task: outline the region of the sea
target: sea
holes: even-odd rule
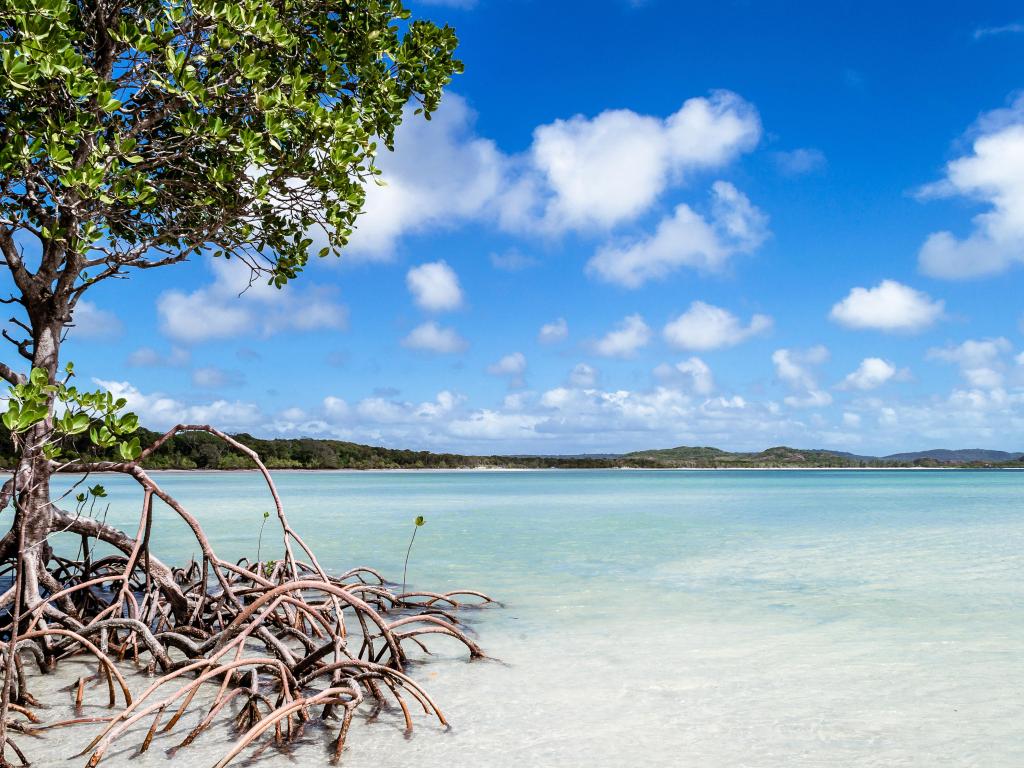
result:
[[[502,605],[463,613],[468,627],[490,658],[471,662],[456,642],[437,637],[409,672],[444,710],[450,729],[418,713],[411,736],[395,712],[354,721],[341,765],[352,768],[691,766],[697,768],[1024,766],[1024,472],[959,470],[737,471],[550,470],[542,471],[279,472],[275,475],[290,521],[332,572],[368,564],[400,583],[415,517],[424,516],[407,562],[409,588],[483,590]],[[200,520],[221,557],[277,556],[281,540],[272,517],[260,531],[270,500],[259,475],[249,472],[157,472],[154,477]],[[233,735],[210,733],[172,757],[166,749],[181,739],[159,736],[145,756],[135,754],[146,727],[136,737],[122,740],[101,765],[214,765]],[[21,742],[35,765],[75,765],[96,727],[84,725]],[[277,767],[328,764],[330,734],[311,729],[291,751],[246,753],[235,764]],[[96,475],[109,495],[93,513],[134,533],[141,496],[130,478]],[[186,560],[199,550],[174,511],[158,503],[152,537],[155,554],[170,563]],[[106,688],[92,687],[87,697],[88,714],[105,714]],[[62,698],[70,671],[39,685]]]

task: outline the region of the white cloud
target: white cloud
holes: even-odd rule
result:
[[[474,136],[473,129],[476,115],[459,95],[448,93],[430,122],[411,114],[411,107],[397,133],[394,152],[381,151],[377,164],[382,172],[381,178],[387,186],[368,185],[364,215],[360,216],[346,254],[364,259],[381,259],[390,257],[398,238],[407,233],[438,227],[450,227],[485,215],[505,181],[508,160],[491,141]]]
[[[878,388],[897,375],[897,369],[892,364],[883,359],[875,357],[863,359],[857,369],[846,376],[839,387],[848,389],[869,390]]]
[[[662,381],[669,382],[682,380],[688,384],[688,389],[699,395],[710,395],[714,390],[714,378],[710,367],[699,357],[695,356],[674,365],[661,364],[654,371],[655,375]]]
[[[783,381],[792,386],[800,388],[811,388],[815,386],[815,380],[808,369],[809,365],[816,365],[828,359],[828,352],[825,347],[818,345],[804,352],[795,351],[787,349],[777,349],[772,356],[772,361],[775,366],[777,376]]]
[[[577,116],[536,127],[531,145],[522,155],[504,155],[494,142],[474,134],[475,114],[458,95],[448,94],[430,123],[409,115],[398,132],[394,153],[382,152],[377,163],[385,186],[369,185],[363,213],[345,255],[365,259],[389,259],[398,240],[406,234],[456,226],[469,221],[490,221],[509,231],[554,235],[568,231],[605,230],[646,213],[667,188],[682,184],[697,170],[720,168],[756,145],[762,129],[755,108],[734,93],[716,90],[710,96],[688,99],[677,112],[663,119],[626,110],[605,111],[593,117]],[[533,258],[514,256],[491,256],[496,268],[514,270],[536,263]]]
[[[1004,382],[1004,375],[999,371],[992,368],[975,368],[962,370],[963,375],[969,386],[980,389],[990,390],[998,388],[1002,386]]]
[[[830,315],[831,319],[846,327],[854,329],[870,329],[886,331],[919,331],[931,325],[943,315],[944,302],[932,299],[924,293],[892,280],[884,280],[873,288],[854,287],[847,297],[833,306]]]
[[[217,338],[227,338],[240,336],[253,331],[255,319],[246,307],[239,303],[232,303],[236,297],[214,297],[205,288],[188,294],[176,290],[167,292],[160,297],[157,305],[163,331],[169,336],[184,342],[191,343]]]
[[[420,265],[409,270],[406,277],[407,286],[418,306],[429,311],[445,311],[459,308],[463,300],[463,294],[456,273],[444,260]]]
[[[249,269],[237,260],[210,259],[210,267],[214,273],[214,282],[189,293],[173,290],[164,293],[156,300],[163,332],[180,342],[191,343],[220,338],[233,338],[249,334],[268,336],[284,331],[346,328],[348,309],[332,299],[333,289],[316,285],[303,287],[289,285],[280,290],[260,281],[249,285]]]
[[[672,216],[662,219],[653,235],[630,243],[602,247],[587,264],[587,271],[603,280],[636,289],[649,280],[662,278],[684,266],[712,272],[721,269],[733,255],[752,252],[768,237],[767,217],[730,183],[719,181],[712,186],[712,202],[710,219],[704,217],[685,204],[677,206]]]
[[[956,364],[968,385],[978,389],[995,389],[1003,386],[1005,365],[1001,358],[1012,349],[1010,342],[1004,337],[982,340],[967,340],[958,345],[931,349],[928,353],[929,358]]]
[[[498,361],[488,367],[487,372],[492,375],[507,378],[510,387],[519,387],[523,386],[523,379],[527,366],[527,361],[525,356],[520,352],[516,352],[504,356]]]
[[[784,175],[795,176],[810,174],[824,169],[828,163],[822,150],[814,148],[798,148],[793,150],[775,152],[772,156],[777,167]]]
[[[542,418],[533,415],[513,413],[504,413],[488,409],[482,409],[471,414],[464,418],[452,421],[448,426],[448,431],[458,438],[474,440],[529,440],[536,437],[535,428]]]
[[[332,418],[340,420],[347,418],[350,414],[351,410],[348,404],[344,399],[333,396],[326,396],[323,401],[323,407],[326,414]]]
[[[144,394],[129,382],[95,379],[95,383],[109,392],[115,397],[124,397],[127,401],[127,409],[137,414],[142,424],[150,429],[165,429],[179,423],[208,424],[230,431],[248,429],[259,424],[263,417],[256,404],[219,399],[206,404],[188,404],[159,392]]]
[[[1007,108],[983,114],[969,133],[972,137],[971,152],[946,164],[945,178],[920,190],[921,198],[962,197],[982,203],[988,210],[974,217],[972,231],[964,239],[947,230],[931,233],[918,253],[921,270],[935,277],[954,279],[974,278],[999,273],[1024,260],[1024,95]]]
[[[633,314],[625,318],[611,331],[594,344],[594,351],[602,356],[615,357],[631,357],[641,348],[649,343],[652,335],[650,329],[639,314]]]
[[[863,418],[859,414],[850,412],[843,412],[842,418],[844,425],[848,427],[859,427]]]
[[[93,303],[86,300],[80,300],[76,305],[73,313],[69,336],[76,339],[107,339],[119,336],[123,331],[123,326],[120,320],[113,312],[101,308]]]
[[[571,371],[569,377],[569,381],[572,386],[582,388],[587,388],[596,386],[599,374],[597,369],[585,363],[579,363]]]
[[[670,345],[682,349],[705,351],[737,345],[748,338],[768,330],[772,324],[771,318],[765,315],[755,314],[745,327],[738,318],[726,310],[696,300],[690,305],[689,309],[667,324],[663,330],[664,337]]]
[[[568,337],[568,324],[564,318],[559,318],[551,322],[542,325],[538,335],[538,340],[542,343],[553,343],[564,340]]]
[[[785,397],[784,402],[792,407],[802,408],[807,407],[821,407],[829,405],[832,401],[831,395],[820,389],[812,368],[828,359],[828,349],[819,345],[803,351],[784,349],[777,349],[772,356],[778,378],[797,394]]]
[[[1020,23],[1010,23],[1005,25],[976,28],[973,34],[974,40],[979,40],[986,37],[1007,34],[1015,34],[1024,32],[1024,24]]]
[[[442,354],[449,354],[461,352],[469,345],[454,329],[440,326],[436,322],[430,321],[417,326],[403,339],[402,344],[408,348]]]
[[[709,97],[689,98],[677,112],[664,119],[640,114],[627,110],[608,110],[590,119],[580,115],[536,128],[529,156],[531,165],[543,181],[541,227],[550,230],[605,228],[634,218],[646,211],[669,184],[678,183],[694,170],[721,167],[741,153],[752,149],[760,139],[761,125],[755,109],[734,93],[718,90]]]
[[[1011,349],[1011,343],[1004,337],[991,338],[993,339],[975,340],[967,340],[958,345],[948,346],[944,348],[933,348],[929,353],[930,357],[954,363],[969,368],[990,365],[1002,355]]]

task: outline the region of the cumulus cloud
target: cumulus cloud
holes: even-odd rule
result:
[[[442,354],[453,354],[465,350],[468,344],[454,329],[440,326],[435,321],[428,321],[414,328],[402,341],[402,345],[411,349]]]
[[[463,418],[452,421],[448,427],[449,432],[457,438],[472,440],[499,440],[503,441],[536,439],[535,427],[541,421],[540,417],[529,414],[505,413],[489,409],[482,409]]]
[[[629,446],[691,444],[735,444],[740,441],[761,447],[791,430],[794,424],[787,416],[775,414],[765,405],[752,404],[741,397],[695,397],[678,386],[657,386],[651,390],[643,391],[559,387],[543,392],[534,412],[544,417],[534,428],[535,434],[580,446],[581,450],[592,450],[598,446]]]
[[[932,300],[927,294],[892,280],[884,280],[873,288],[856,287],[842,300],[832,307],[829,318],[848,328],[911,332],[923,330],[943,316],[944,302],[940,300]]]
[[[501,153],[493,142],[474,135],[475,113],[458,94],[447,94],[430,122],[408,114],[396,136],[395,152],[381,152],[377,162],[385,186],[368,185],[364,214],[360,216],[346,254],[355,258],[388,259],[401,235],[439,227],[446,228],[487,215],[507,177],[509,159]]]
[[[101,308],[93,303],[86,300],[80,300],[73,311],[72,322],[69,332],[70,337],[76,339],[109,339],[119,336],[123,331],[123,326],[120,320],[113,312]]]
[[[587,272],[607,282],[617,283],[629,288],[638,288],[648,281],[662,278],[683,267],[709,271],[720,270],[734,255],[751,252],[761,245],[768,236],[767,217],[730,183],[718,181],[713,185],[710,217],[703,216],[684,203],[677,206],[672,216],[662,219],[653,234],[636,241],[609,245],[601,248],[587,264]]]
[[[495,143],[474,133],[475,114],[461,97],[449,93],[431,123],[409,117],[397,135],[394,153],[383,152],[378,160],[385,186],[370,185],[365,206],[346,254],[354,258],[388,259],[402,235],[484,219],[510,231],[554,235],[569,231],[605,230],[644,214],[667,189],[685,182],[698,170],[720,168],[756,145],[762,131],[755,107],[729,91],[716,91],[708,96],[688,99],[676,112],[665,118],[615,109],[590,117],[580,115],[536,127],[530,147],[520,155],[504,155]],[[535,262],[530,257],[492,256],[496,268],[516,270]]]
[[[221,338],[234,338],[250,334],[265,336],[287,331],[302,331],[327,328],[342,329],[347,325],[348,311],[345,306],[333,300],[333,289],[314,285],[303,288],[291,285],[279,290],[260,281],[250,285],[250,271],[239,261],[216,258],[209,261],[215,280],[208,285],[188,293],[178,290],[165,291],[156,302],[163,332],[180,342],[192,343]]]
[[[883,359],[876,357],[864,358],[857,369],[846,376],[839,388],[845,389],[870,390],[878,388],[897,375],[897,370],[894,365]]]
[[[459,308],[463,301],[463,293],[456,273],[444,260],[426,263],[410,269],[406,276],[407,286],[417,305],[429,311],[447,311]]]
[[[542,343],[553,343],[565,340],[568,336],[568,326],[567,321],[563,318],[559,318],[551,322],[542,325],[538,335],[538,340]]]
[[[701,358],[695,356],[674,365],[662,364],[657,367],[654,372],[657,378],[665,382],[682,381],[688,385],[688,389],[699,395],[710,395],[714,390],[714,378],[711,369]]]
[[[247,430],[260,423],[263,417],[259,408],[255,404],[221,399],[201,404],[190,404],[158,392],[145,394],[129,382],[121,381],[94,379],[96,384],[112,394],[115,398],[124,397],[127,401],[127,409],[139,416],[141,423],[150,428],[165,429],[179,423],[212,424],[227,430]]]
[[[510,387],[521,387],[524,383],[523,379],[527,365],[526,357],[520,352],[516,352],[504,356],[495,363],[489,366],[487,370],[489,374],[507,379]]]
[[[678,111],[663,119],[626,110],[609,110],[590,118],[579,115],[536,128],[529,156],[531,167],[541,180],[536,192],[541,199],[540,227],[551,230],[607,228],[645,213],[669,184],[678,183],[695,170],[720,167],[756,145],[761,135],[760,120],[754,107],[732,92],[716,91],[708,97],[689,98]]]
[[[983,340],[967,340],[958,345],[930,349],[927,357],[958,365],[961,374],[969,386],[979,389],[995,389],[1003,386],[1005,366],[1002,357],[1011,350],[1012,346],[1006,338],[1000,337]]]
[[[745,326],[737,317],[726,310],[700,301],[694,301],[688,310],[669,322],[663,329],[663,336],[670,345],[682,349],[702,351],[734,346],[751,337],[767,330],[772,326],[772,319],[765,315],[755,314]]]
[[[813,367],[822,363],[828,359],[828,349],[819,345],[806,350],[777,349],[772,356],[772,361],[775,367],[777,377],[789,387],[795,394],[785,397],[784,402],[792,407],[821,407],[829,405],[832,401],[831,395],[819,388],[816,377],[813,372]]]
[[[638,313],[625,317],[612,331],[594,343],[593,347],[595,352],[600,355],[610,357],[631,357],[650,342],[652,333],[649,327]]]
[[[1024,260],[1024,96],[1020,96],[1007,108],[983,114],[968,134],[972,140],[970,152],[948,163],[942,179],[921,189],[918,195],[925,199],[940,197],[961,197],[983,204],[987,210],[973,218],[971,230],[964,238],[946,230],[930,234],[919,252],[919,263],[923,272],[936,277],[951,279],[975,278],[999,273]]]

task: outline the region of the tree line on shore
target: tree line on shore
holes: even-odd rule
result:
[[[941,461],[930,458],[897,461],[854,456],[826,451],[777,447],[754,453],[729,452],[711,448],[680,448],[636,452],[609,456],[478,455],[409,450],[366,445],[340,440],[308,438],[257,438],[245,432],[232,436],[259,454],[269,468],[315,470],[344,469],[461,469],[482,467],[534,469],[651,468],[806,468],[1021,467],[1023,462]],[[177,434],[145,461],[148,469],[202,470],[234,470],[252,468],[249,460],[212,435],[200,432]],[[9,469],[17,462],[9,430],[0,424],[0,468]],[[151,444],[162,434],[140,427],[137,433],[143,448]],[[96,452],[83,436],[79,450]],[[115,454],[99,452],[98,459],[119,460]]]

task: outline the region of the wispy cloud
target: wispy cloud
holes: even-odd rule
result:
[[[1024,33],[1024,23],[1016,22],[998,26],[980,27],[975,29],[973,35],[974,40],[979,40],[987,37],[1010,34]]]
[[[772,158],[776,166],[781,173],[788,176],[797,176],[810,174],[821,171],[827,167],[827,159],[821,150],[814,148],[798,148],[787,151],[780,151],[773,153]]]

